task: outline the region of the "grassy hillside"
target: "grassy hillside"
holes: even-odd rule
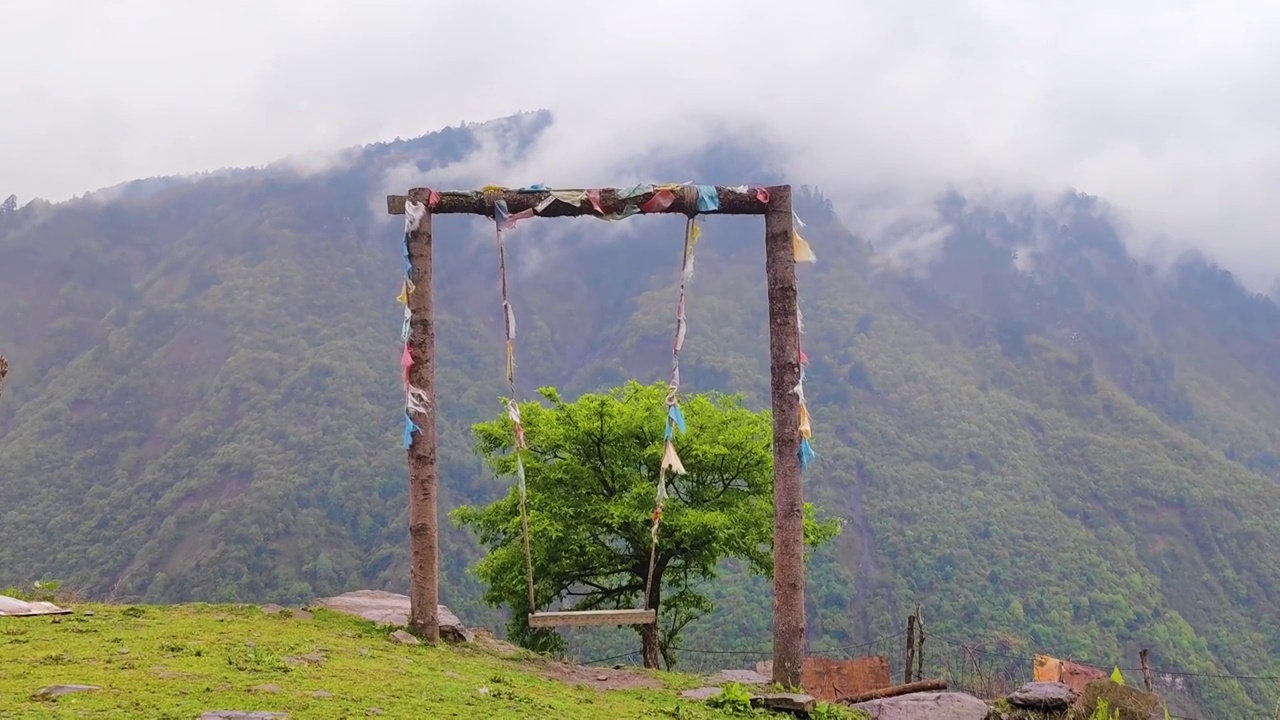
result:
[[[845,647],[894,633],[918,602],[935,633],[1126,667],[1147,646],[1157,666],[1204,673],[1280,676],[1280,494],[1280,309],[1197,258],[1159,272],[1129,257],[1105,206],[1074,194],[1046,207],[1019,201],[986,208],[953,196],[939,200],[930,259],[903,270],[842,224],[820,192],[805,189],[796,204],[820,263],[800,268],[817,464],[806,478],[808,495],[847,523],[845,533],[811,563],[808,594],[812,647]],[[475,142],[468,130],[367,147],[346,166],[305,178],[274,170],[240,171],[55,206],[34,203],[0,222],[0,348],[13,362],[0,410],[0,585],[56,576],[94,597],[126,601],[297,602],[362,586],[403,590],[407,573],[397,338],[400,228],[376,208],[387,175],[431,181],[433,169],[465,156]],[[524,394],[549,383],[571,395],[633,378],[658,380],[668,367],[680,249],[680,220],[640,217],[617,226],[591,221],[525,222],[512,236],[510,259]],[[488,477],[471,451],[469,424],[498,415],[503,377],[492,226],[441,217],[436,228],[442,510],[506,493],[510,481]],[[767,402],[766,312],[760,223],[711,217],[700,245],[682,364],[689,389],[739,390],[756,407]],[[768,647],[771,604],[767,582],[732,572],[710,590],[721,610],[686,634],[681,661],[736,664],[761,658]],[[472,539],[452,528],[444,539],[444,600],[469,624],[501,627],[501,612],[483,606],[467,567],[478,555]],[[670,173],[715,182],[768,182],[749,171],[751,157],[717,149]],[[634,649],[626,631],[576,634],[574,651],[599,657]],[[1277,699],[1240,687],[1227,699],[1243,712],[1269,711]]]
[[[668,673],[574,667],[536,658],[494,641],[461,647],[406,646],[388,639],[388,628],[331,612],[268,614],[253,606],[203,605],[180,606],[78,606],[75,616],[6,619],[0,626],[0,718],[119,717],[186,720],[209,710],[273,711],[306,718],[395,717],[587,718],[722,717],[719,711],[678,698],[678,690],[699,686],[696,678]],[[43,699],[37,691],[53,685],[90,685],[99,689]]]

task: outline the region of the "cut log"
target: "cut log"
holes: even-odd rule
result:
[[[893,697],[920,692],[943,691],[947,689],[947,681],[943,678],[936,678],[859,693],[842,697],[839,701],[846,704],[854,704],[884,698]]]
[[[545,612],[528,614],[528,625],[533,628],[556,627],[629,625],[644,625],[656,623],[656,610],[627,610],[604,610]]]

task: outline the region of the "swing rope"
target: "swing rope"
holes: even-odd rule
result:
[[[651,550],[645,586],[644,608],[649,610],[652,593],[655,574],[660,523],[664,504],[667,498],[666,475],[669,470],[675,474],[685,475],[685,470],[674,448],[672,437],[675,431],[685,432],[685,423],[678,401],[680,381],[679,354],[686,332],[685,303],[686,287],[692,276],[694,247],[700,234],[695,217],[690,216],[686,224],[682,257],[682,270],[677,311],[677,321],[669,388],[665,402],[667,409],[664,436],[664,452],[660,466],[655,505],[650,532]],[[506,373],[510,396],[506,403],[507,413],[513,424],[516,470],[525,572],[530,614],[536,612],[535,580],[532,560],[526,480],[522,454],[527,447],[518,404],[515,380],[515,316],[509,299],[505,261],[504,218],[508,215],[504,201],[491,199],[494,212],[501,296],[506,342]]]
[[[527,504],[527,490],[522,455],[526,445],[519,407],[516,399],[514,342],[515,336],[515,320],[513,308],[509,301],[505,262],[505,245],[503,233],[503,223],[500,217],[507,215],[504,201],[498,200],[495,206],[495,223],[502,307],[506,340],[506,373],[510,394],[506,404],[507,416],[512,420],[514,429],[514,453],[516,461],[516,469],[525,571],[530,614],[537,611]]]
[[[685,471],[672,442],[673,431],[685,432],[685,422],[678,403],[678,397],[680,382],[679,355],[687,329],[685,310],[686,287],[692,276],[693,264],[693,250],[701,232],[694,217],[690,215],[686,224],[677,309],[676,330],[673,346],[673,360],[665,403],[667,408],[664,435],[664,452],[660,465],[655,506],[652,516],[651,535],[651,551],[645,587],[644,609],[657,609],[650,607],[659,538],[659,530],[664,504],[667,498],[666,475],[668,468],[674,473],[684,475]]]

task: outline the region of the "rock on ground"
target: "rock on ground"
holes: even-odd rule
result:
[[[1163,717],[1158,696],[1130,686],[1121,685],[1107,680],[1097,680],[1087,683],[1081,696],[1081,705],[1086,708],[1095,708],[1101,698],[1106,700],[1111,712],[1118,714],[1119,720],[1148,720],[1153,717]]]
[[[868,713],[873,720],[986,720],[990,709],[985,702],[967,694],[955,692],[924,692],[873,700],[851,705],[856,709],[860,709]]]
[[[389,639],[404,645],[418,645],[420,642],[417,637],[402,629],[399,629],[389,634]]]
[[[100,690],[99,686],[86,685],[69,684],[65,685],[54,685],[41,688],[33,695],[40,699],[52,699],[67,694],[85,692],[92,692]]]
[[[717,675],[707,678],[706,681],[711,682],[734,682],[745,685],[765,685],[771,683],[771,679],[753,670],[731,669],[726,669],[720,671]]]
[[[373,590],[360,590],[346,593],[333,597],[318,599],[311,605],[358,616],[377,623],[407,626],[410,609],[410,600],[408,596],[389,592]],[[437,610],[441,635],[442,639],[464,642],[472,642],[474,636],[446,606],[438,605]]]
[[[1040,710],[1064,710],[1077,700],[1079,696],[1073,689],[1065,684],[1056,682],[1029,682],[1010,695],[1006,699],[1010,706],[1017,708],[1022,708]]]
[[[784,712],[806,716],[816,708],[816,698],[806,694],[780,693],[766,694],[752,695],[750,703],[753,708],[762,708],[772,712]]]
[[[681,692],[680,696],[686,699],[702,702],[712,697],[720,695],[723,691],[721,687],[702,687]]]

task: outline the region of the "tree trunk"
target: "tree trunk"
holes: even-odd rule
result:
[[[2,395],[4,380],[8,370],[8,361],[4,356],[0,356],[0,395]]]
[[[648,669],[658,669],[660,656],[658,641],[658,633],[657,624],[645,625],[641,627],[643,666]]]
[[[667,562],[660,558],[655,566],[653,581],[644,608],[655,610],[655,624],[641,626],[640,630],[642,645],[642,652],[643,666],[648,669],[658,669],[660,660],[659,638],[656,613],[660,605],[662,576]]]

